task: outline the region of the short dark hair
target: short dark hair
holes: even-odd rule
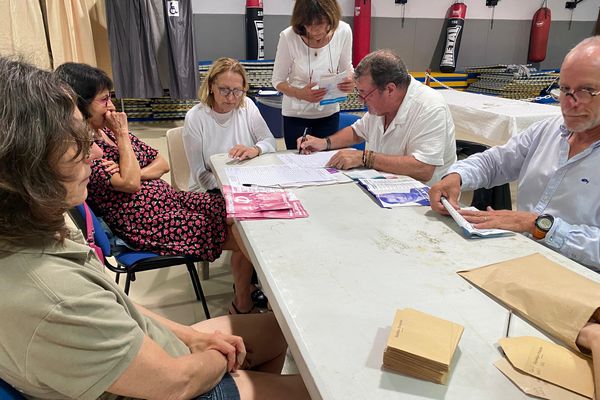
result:
[[[63,183],[67,178],[58,171],[59,160],[74,145],[78,148],[74,158],[78,158],[90,148],[91,140],[88,129],[82,121],[75,118],[75,96],[71,89],[54,74],[37,68],[20,60],[0,56],[0,241],[21,245],[46,239],[63,239],[67,233],[63,214],[69,207],[66,201],[67,194]]]
[[[391,50],[387,49],[382,49],[370,53],[363,58],[355,69],[354,74],[355,80],[370,73],[373,82],[378,88],[383,90],[388,83],[393,83],[400,88],[407,88],[410,82],[410,76],[404,63],[398,54]]]
[[[317,22],[326,21],[330,26],[330,30],[333,31],[338,27],[341,16],[341,9],[336,0],[296,0],[293,10],[291,20],[291,25],[294,32],[301,36],[306,36],[306,31],[305,27]]]
[[[105,90],[113,90],[113,83],[109,76],[102,70],[83,63],[79,63],[67,62],[56,68],[55,73],[73,89],[77,95],[77,105],[86,120],[91,116],[88,109],[96,95]]]

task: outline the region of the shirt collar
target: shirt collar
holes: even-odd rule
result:
[[[402,102],[394,118],[388,126],[388,130],[393,126],[397,125],[401,125],[405,124],[408,116],[408,108],[409,108],[416,91],[419,83],[409,74],[410,80],[406,93]]]

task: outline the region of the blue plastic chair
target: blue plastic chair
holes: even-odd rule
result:
[[[25,400],[25,397],[18,391],[13,387],[3,380],[0,379],[0,400]]]
[[[94,236],[95,244],[101,248],[105,258],[104,264],[110,270],[116,273],[116,282],[119,283],[120,274],[125,274],[126,278],[124,292],[129,295],[130,283],[135,280],[135,274],[139,272],[186,264],[196,296],[197,300],[201,302],[206,318],[210,320],[210,315],[206,300],[195,265],[196,262],[205,262],[197,257],[185,255],[167,255],[163,256],[150,252],[128,250],[117,253],[113,253],[109,239],[100,222],[91,209],[90,210],[94,227]],[[82,204],[75,207],[85,222],[85,212]],[[117,262],[116,266],[111,264],[106,257],[114,257]]]
[[[342,112],[340,113],[338,130],[340,130],[346,127],[351,125],[356,121],[361,118],[360,116],[348,113]],[[364,150],[365,148],[365,143],[363,142],[351,146],[359,150]]]

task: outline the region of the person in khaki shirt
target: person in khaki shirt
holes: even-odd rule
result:
[[[66,209],[85,201],[91,161],[101,154],[75,105],[73,92],[54,75],[22,62],[0,57],[0,215],[0,320],[4,321],[0,334],[0,377],[32,399],[110,399],[114,398],[177,399],[309,399],[299,375],[280,376],[287,345],[272,313],[218,317],[189,327],[171,321],[133,303],[105,272],[94,251],[85,244],[81,232],[69,229],[64,218]]]

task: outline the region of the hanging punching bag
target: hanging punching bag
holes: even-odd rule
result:
[[[455,3],[449,8],[448,17],[446,28],[446,39],[441,61],[440,64],[440,68],[441,72],[448,73],[454,72],[458,56],[467,7],[465,3]]]
[[[370,36],[371,14],[371,0],[355,0],[354,15],[353,42],[353,65],[357,66],[360,61],[370,52]]]
[[[264,36],[263,13],[263,4],[262,0],[246,0],[246,14],[245,18],[246,32],[246,58],[249,60],[264,60]]]
[[[539,8],[534,15],[532,21],[529,46],[528,59],[529,62],[540,62],[544,60],[546,56],[550,25],[551,23],[551,11],[548,7]]]

